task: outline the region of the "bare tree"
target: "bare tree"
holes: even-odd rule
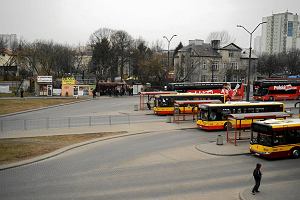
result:
[[[296,75],[300,73],[300,51],[299,49],[295,49],[297,50],[289,51],[286,55],[286,65],[289,71],[292,75]]]
[[[258,61],[258,65],[257,69],[258,69],[257,71],[262,74],[267,74],[268,78],[269,77],[282,70],[278,67],[278,63],[277,56],[274,54],[269,55],[267,54],[263,54],[263,55],[259,57]]]
[[[0,35],[0,54],[3,54],[8,45],[8,40],[5,40],[3,36],[2,38]]]
[[[151,50],[154,52],[162,52],[163,48],[163,41],[162,40],[158,40],[154,42],[151,44]]]
[[[133,43],[133,39],[132,38],[127,32],[123,31],[116,31],[111,37],[112,46],[114,51],[115,51],[116,55],[118,58],[120,66],[120,72],[121,80],[123,80],[124,72],[124,66],[127,61],[128,63],[128,55],[130,50]]]
[[[96,44],[97,42],[100,43],[103,38],[107,38],[110,41],[111,36],[116,32],[115,30],[107,28],[100,28],[97,30],[92,34],[91,35],[89,39],[89,45],[92,46]]]
[[[224,30],[222,31],[211,32],[208,36],[206,40],[206,41],[210,43],[213,40],[220,40],[220,45],[222,45],[222,46],[230,43],[234,43],[235,42],[235,38],[228,33],[228,32]]]

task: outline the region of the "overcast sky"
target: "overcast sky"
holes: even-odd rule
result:
[[[179,0],[0,0],[0,33],[5,34],[17,34],[18,38],[22,38],[31,41],[38,39],[49,40],[60,43],[67,43],[71,45],[86,44],[91,34],[96,30],[100,28],[108,28],[127,31],[134,39],[141,37],[150,44],[160,39],[166,49],[167,43],[163,36],[171,37],[174,34],[179,35],[171,41],[171,49],[181,41],[185,46],[190,39],[206,39],[210,32],[226,30],[230,34],[236,38],[235,42],[238,46],[245,47],[249,47],[249,34],[244,30],[235,26],[239,23],[251,31],[262,21],[262,17],[272,15],[272,13],[276,13],[288,11],[299,14],[300,10],[300,0],[186,0],[185,1]],[[257,29],[253,36],[261,35],[261,29]]]

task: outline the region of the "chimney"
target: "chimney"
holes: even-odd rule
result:
[[[205,40],[198,39],[194,39],[196,40],[189,40],[189,45],[203,45],[204,41]]]
[[[212,48],[218,50],[216,49],[220,49],[220,40],[211,40],[211,44]]]

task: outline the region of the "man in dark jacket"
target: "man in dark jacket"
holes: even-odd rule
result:
[[[261,164],[259,163],[257,163],[256,167],[253,172],[253,176],[255,181],[255,185],[252,190],[252,194],[255,195],[256,192],[259,192],[258,188],[259,188],[262,176],[262,174],[260,170],[261,168]]]

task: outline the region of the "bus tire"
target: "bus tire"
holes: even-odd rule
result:
[[[270,101],[274,101],[275,100],[273,96],[270,96],[269,99]]]
[[[224,130],[227,130],[228,128],[231,129],[232,128],[232,124],[230,122],[226,122],[224,125]]]
[[[291,152],[292,157],[295,158],[295,159],[300,157],[300,149],[296,148],[294,149],[292,149]]]

